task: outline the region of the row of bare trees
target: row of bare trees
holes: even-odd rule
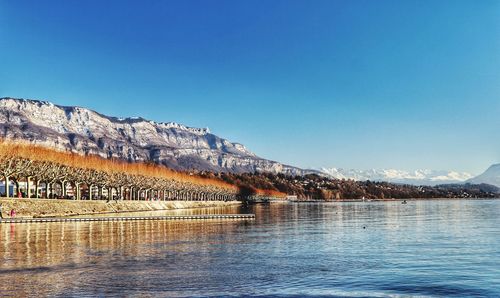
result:
[[[240,191],[238,187],[218,179],[204,178],[197,175],[173,171],[164,167],[140,163],[129,163],[113,160],[109,160],[94,156],[82,156],[77,154],[57,151],[34,145],[0,141],[0,174],[4,182],[5,196],[9,197],[13,196],[53,198],[92,199],[161,200],[235,200],[240,198]],[[20,183],[24,184],[24,194],[21,190]],[[10,185],[14,186],[14,194],[10,190]]]

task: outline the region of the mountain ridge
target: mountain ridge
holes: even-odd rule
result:
[[[421,170],[408,171],[392,169],[379,169],[361,170],[337,168],[321,168],[320,171],[334,178],[341,179],[350,179],[358,181],[364,181],[368,180],[373,181],[383,181],[402,184],[425,185],[434,185],[456,183],[462,183],[473,177],[470,173],[462,172],[437,170],[419,169]]]
[[[154,162],[178,170],[207,170],[219,172],[248,172],[261,171],[291,174],[302,174],[308,171],[302,169],[259,157],[240,143],[232,142],[211,133],[208,128],[196,128],[173,122],[157,122],[138,117],[121,118],[110,116],[82,107],[57,105],[48,101],[1,97],[0,102],[0,137],[13,140],[21,140],[58,149],[87,154],[94,154],[108,158],[117,158],[129,161]]]
[[[230,141],[211,133],[210,129],[191,127],[175,122],[158,122],[139,117],[119,117],[109,116],[93,110],[77,106],[67,106],[55,104],[49,101],[4,97],[0,99],[0,137],[13,140],[21,140],[53,148],[85,154],[94,154],[107,158],[117,158],[128,161],[151,162],[164,165],[176,170],[202,170],[237,173],[252,172],[262,172],[281,173],[293,175],[316,174],[338,179],[384,181],[403,184],[432,185],[451,183],[462,183],[473,178],[470,174],[451,171],[417,170],[412,172],[392,169],[373,170],[357,170],[336,168],[304,169],[261,158],[239,143]]]

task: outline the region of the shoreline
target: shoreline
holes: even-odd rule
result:
[[[364,201],[360,199],[356,200],[318,200],[303,200],[285,201],[283,202],[298,203],[332,203],[355,202],[395,202],[410,201],[443,200],[496,200],[500,199],[500,197],[484,198],[464,198],[460,197],[448,198],[444,197],[442,198],[410,198],[404,199],[400,198],[390,199],[376,199],[364,200]]]
[[[100,200],[84,201],[45,199],[7,198],[0,198],[0,204],[2,204],[2,214],[4,218],[10,218],[9,214],[10,210],[15,209],[17,218],[40,218],[63,217],[71,217],[85,215],[112,214],[116,214],[132,212],[160,211],[166,210],[207,208],[218,207],[238,206],[242,203],[238,201],[112,201]]]

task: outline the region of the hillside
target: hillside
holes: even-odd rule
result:
[[[349,200],[374,199],[403,199],[420,198],[424,199],[435,198],[491,198],[500,197],[500,188],[485,184],[476,185],[470,184],[451,184],[432,186],[418,186],[383,182],[361,181],[332,179],[314,174],[309,174],[301,176],[291,176],[282,174],[262,173],[256,173],[252,174],[248,173],[242,174],[221,173],[216,175],[229,183],[239,185],[252,185],[256,188],[270,189],[296,196],[302,200]],[[213,177],[212,173],[203,173],[208,177]]]
[[[212,133],[206,128],[192,128],[174,122],[160,123],[140,118],[119,118],[107,116],[85,108],[69,106],[60,106],[44,101],[8,98],[0,98],[0,137],[9,140],[24,140],[34,144],[73,152],[98,155],[105,158],[115,158],[128,161],[141,162],[153,162],[177,170],[205,170],[219,172],[232,172],[236,173],[262,171],[277,173],[302,174],[303,170],[259,157],[238,143],[231,142]]]

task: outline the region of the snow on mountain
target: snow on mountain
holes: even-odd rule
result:
[[[495,164],[491,166],[485,171],[485,172],[475,177],[468,180],[467,181],[467,182],[475,184],[485,183],[486,184],[490,184],[495,186],[500,187],[500,164]]]
[[[338,168],[321,168],[320,171],[328,176],[339,179],[350,179],[358,181],[364,181],[368,180],[375,181],[383,181],[395,183],[399,183],[419,185],[433,185],[451,183],[460,183],[472,177],[471,174],[463,172],[428,170],[423,170],[407,171],[392,169],[384,169],[378,170],[376,169],[364,170],[346,169]]]
[[[232,142],[212,134],[208,128],[195,128],[172,122],[161,123],[148,120],[139,117],[121,118],[106,116],[86,108],[56,105],[46,101],[6,98],[0,98],[0,138],[25,141],[53,148],[86,154],[96,154],[106,158],[116,158],[132,161],[151,161],[179,170],[203,170],[237,172],[251,172],[258,171],[298,175],[310,173],[322,173],[334,178],[345,179],[383,181],[401,183],[434,185],[444,183],[457,183],[472,178],[471,174],[458,172],[419,170],[410,172],[391,169],[383,170],[350,170],[335,168],[324,168],[319,171],[313,170],[305,170],[258,157],[241,144]]]
[[[118,158],[130,161],[151,161],[181,170],[204,170],[238,172],[268,171],[276,173],[301,174],[303,170],[276,162],[260,158],[239,143],[234,143],[212,134],[208,128],[192,128],[175,122],[159,123],[138,117],[130,118],[119,118],[106,116],[85,108],[61,106],[49,102],[43,101],[8,98],[0,98],[0,138],[15,140],[21,139],[32,143],[69,151],[87,154],[96,154],[106,158]]]

